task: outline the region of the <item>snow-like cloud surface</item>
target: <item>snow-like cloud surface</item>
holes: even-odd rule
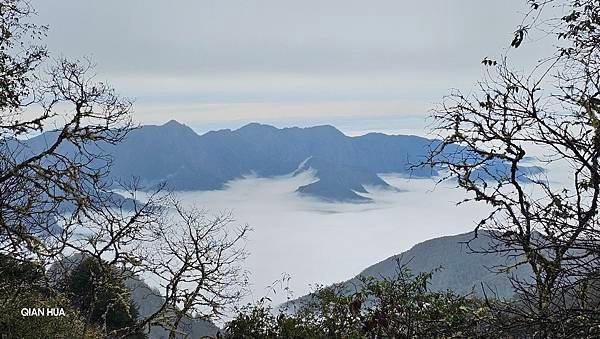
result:
[[[178,195],[185,203],[203,207],[210,211],[231,210],[238,223],[248,223],[253,229],[248,238],[247,249],[251,254],[244,266],[251,272],[252,296],[255,300],[269,292],[266,288],[285,273],[291,276],[290,287],[297,297],[310,291],[310,284],[327,284],[351,278],[365,268],[390,256],[403,252],[419,242],[439,236],[461,233],[472,230],[479,217],[485,213],[485,207],[478,205],[458,206],[454,204],[464,198],[462,191],[447,184],[436,186],[433,179],[410,179],[394,176],[384,176],[387,181],[402,190],[401,192],[375,191],[370,195],[376,202],[369,204],[339,204],[325,203],[308,198],[301,198],[293,193],[298,186],[314,180],[308,173],[300,176],[269,179],[259,178],[247,178],[231,182],[226,190],[203,192],[182,192]],[[280,293],[274,296],[274,302],[284,301],[285,295]]]

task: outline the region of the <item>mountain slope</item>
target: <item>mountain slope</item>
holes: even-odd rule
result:
[[[416,245],[404,252],[386,259],[367,268],[355,277],[339,284],[343,290],[354,291],[360,284],[359,277],[387,278],[395,276],[400,265],[409,269],[415,274],[435,271],[430,282],[429,289],[436,291],[440,291],[449,289],[461,294],[475,293],[477,295],[482,295],[482,285],[485,286],[488,296],[493,294],[501,298],[511,298],[514,294],[512,286],[507,276],[495,273],[492,268],[511,262],[506,257],[499,255],[473,253],[473,250],[480,250],[488,248],[494,242],[487,232],[480,231],[477,238],[473,239],[473,232],[451,236],[446,236],[425,241]],[[522,266],[510,273],[526,280],[530,278],[531,272],[526,266]],[[308,296],[304,296],[290,302],[290,305],[303,300]],[[464,243],[471,241],[469,247]]]
[[[473,232],[462,234],[437,238],[425,241],[414,246],[409,250],[367,268],[358,275],[376,277],[380,276],[389,277],[396,273],[398,259],[415,273],[428,272],[441,268],[433,275],[430,287],[434,290],[441,290],[450,289],[458,293],[465,294],[472,292],[480,293],[482,284],[496,292],[499,297],[510,297],[514,294],[512,287],[506,276],[495,273],[492,268],[509,263],[509,259],[501,255],[473,253],[473,250],[487,249],[493,241],[486,232],[479,232],[478,237],[473,240]],[[512,273],[524,278],[529,275],[529,271],[524,267]],[[472,239],[468,247],[465,243]]]
[[[372,186],[389,190],[391,186],[377,175],[367,170],[347,166],[339,165],[316,157],[312,157],[303,163],[299,170],[314,170],[319,180],[315,182],[299,187],[295,192],[321,197],[325,199],[332,197],[330,192],[336,192],[335,200],[355,202],[368,202],[372,200],[357,193],[368,193],[366,186]]]

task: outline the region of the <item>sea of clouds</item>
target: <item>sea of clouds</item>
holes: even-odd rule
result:
[[[451,182],[436,185],[436,179],[416,179],[390,174],[381,176],[399,191],[369,189],[372,203],[361,204],[324,202],[314,198],[301,197],[294,192],[296,188],[315,180],[309,171],[300,175],[269,178],[247,177],[229,182],[224,190],[197,192],[177,192],[178,198],[186,205],[200,207],[214,214],[224,211],[232,211],[237,224],[248,224],[252,229],[248,237],[246,245],[249,255],[243,266],[249,273],[251,293],[245,301],[256,300],[267,294],[275,303],[286,301],[287,296],[276,283],[276,294],[269,287],[287,275],[291,278],[286,284],[296,297],[308,293],[315,284],[328,284],[350,279],[367,267],[396,254],[400,253],[425,240],[441,236],[463,233],[472,230],[481,217],[485,215],[487,208],[481,204],[455,205],[467,196]]]

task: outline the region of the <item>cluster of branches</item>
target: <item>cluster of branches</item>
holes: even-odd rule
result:
[[[484,59],[487,75],[474,94],[451,93],[433,114],[434,128],[442,142],[435,146],[426,163],[447,170],[448,177],[455,179],[458,185],[472,195],[466,201],[484,202],[491,207],[491,213],[478,224],[476,231],[487,230],[494,240],[490,248],[472,250],[487,253],[501,253],[514,259],[514,264],[496,268],[504,273],[520,265],[528,265],[533,272],[531,279],[511,277],[521,302],[499,308],[512,316],[506,317],[506,327],[531,331],[537,338],[580,336],[590,335],[600,324],[600,298],[598,286],[600,279],[600,222],[598,214],[600,191],[599,159],[600,155],[600,2],[596,0],[548,0],[544,1],[528,1],[531,10],[515,33],[511,46],[519,49],[531,34],[555,37],[555,54],[543,58],[529,74],[513,70],[506,55],[500,61]],[[548,168],[548,173],[534,174],[525,170],[534,161]],[[556,13],[557,9],[564,13],[559,17],[547,17],[544,13]],[[506,164],[506,170],[498,170],[497,163]]]
[[[141,329],[155,324],[167,328],[174,336],[183,316],[219,316],[224,308],[239,297],[239,283],[244,281],[239,264],[246,254],[239,246],[247,231],[247,226],[234,227],[230,214],[210,218],[205,211],[185,208],[161,186],[147,194],[141,194],[139,182],[117,183],[110,178],[111,156],[104,150],[124,139],[135,126],[131,119],[132,101],[117,94],[108,84],[94,80],[93,63],[49,58],[47,50],[41,44],[46,28],[29,22],[34,11],[26,0],[0,0],[0,254],[21,262],[34,262],[47,272],[50,265],[64,265],[67,257],[80,255],[93,260],[104,270],[115,268],[127,279],[148,279],[163,303],[134,326]],[[53,288],[53,279],[47,278],[48,288]],[[42,133],[45,138],[28,139]],[[127,198],[113,192],[118,188]]]

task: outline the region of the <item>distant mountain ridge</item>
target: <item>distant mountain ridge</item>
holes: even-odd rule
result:
[[[376,279],[391,278],[396,275],[400,265],[415,274],[434,272],[428,286],[429,290],[438,291],[451,290],[459,294],[465,295],[473,293],[474,295],[483,296],[483,288],[488,297],[509,298],[513,297],[515,292],[507,274],[497,273],[496,269],[504,265],[509,265],[514,263],[515,258],[497,254],[485,254],[480,252],[500,245],[487,231],[479,231],[476,238],[473,232],[431,239],[417,244],[408,250],[388,258],[365,269],[355,277],[336,285],[344,291],[353,292],[360,286],[359,277],[371,277]],[[508,273],[525,281],[530,281],[532,276],[531,269],[526,265],[522,265]],[[293,306],[311,296],[307,295],[283,304],[286,306]]]
[[[377,277],[381,276],[389,277],[395,274],[398,261],[405,264],[413,273],[430,272],[436,270],[430,282],[430,289],[438,291],[449,289],[461,294],[475,293],[481,296],[483,284],[489,294],[491,290],[497,297],[510,298],[515,294],[507,275],[498,273],[493,269],[501,266],[514,263],[514,257],[509,257],[499,254],[485,254],[481,252],[497,246],[503,247],[486,231],[479,231],[477,237],[471,232],[462,234],[431,239],[417,244],[407,251],[384,260],[365,269],[358,275]],[[510,273],[526,280],[531,273],[527,266],[522,266]]]
[[[99,146],[114,157],[111,174],[115,179],[137,177],[147,188],[165,181],[172,190],[211,190],[222,189],[227,182],[251,174],[266,177],[280,176],[312,168],[318,181],[300,187],[296,190],[299,194],[313,196],[330,201],[369,202],[369,198],[362,196],[370,186],[388,189],[392,187],[377,174],[391,172],[407,174],[417,177],[430,177],[438,174],[435,169],[422,167],[410,168],[425,159],[431,145],[437,141],[416,136],[392,135],[373,133],[355,137],[347,136],[333,126],[277,128],[272,126],[255,123],[248,124],[236,130],[225,129],[198,135],[190,127],[172,120],[162,126],[146,125],[134,130],[120,144]],[[52,137],[52,133],[46,133],[27,142],[34,148],[46,144]]]
[[[133,132],[114,152],[115,160],[114,174],[118,176],[137,175],[152,182],[166,179],[173,190],[210,190],[223,188],[226,182],[253,173],[262,177],[268,177],[284,175],[297,171],[302,163],[306,169],[314,170],[318,181],[298,188],[296,192],[332,201],[349,201],[358,202],[370,200],[358,194],[367,192],[366,186],[391,187],[376,173],[389,172],[411,173],[418,176],[428,176],[438,174],[423,168],[410,172],[409,166],[422,160],[432,140],[411,136],[391,136],[380,134],[370,134],[358,137],[348,137],[332,126],[320,126],[305,128],[292,127],[279,129],[272,126],[252,123],[235,130],[221,130],[198,135],[190,128],[175,121],[171,121],[162,126],[146,126]],[[154,151],[151,157],[146,157],[147,152],[139,152],[140,140],[144,140],[144,147]]]

